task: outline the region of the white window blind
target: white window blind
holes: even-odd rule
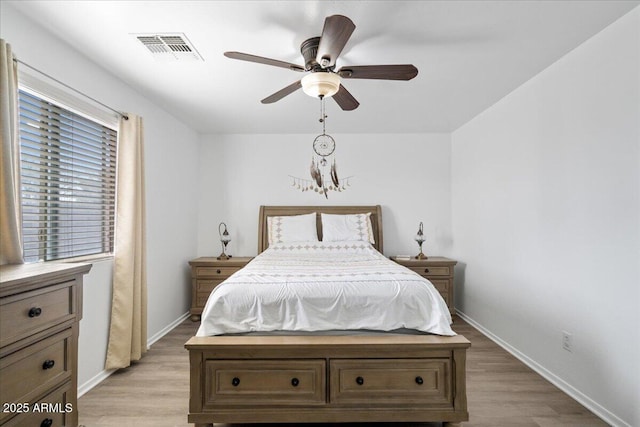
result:
[[[112,129],[39,97],[21,90],[19,94],[22,194],[24,258],[26,262],[55,260],[90,255],[113,253],[116,165],[116,150],[117,132]]]

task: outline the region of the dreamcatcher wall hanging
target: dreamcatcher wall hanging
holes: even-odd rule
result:
[[[322,124],[322,134],[317,136],[313,142],[313,151],[310,168],[310,173],[311,179],[301,178],[289,175],[292,180],[292,186],[302,192],[313,191],[328,198],[328,192],[331,191],[341,192],[346,190],[350,185],[351,176],[344,178],[339,178],[337,171],[335,155],[336,144],[334,138],[326,133],[326,119],[324,97],[320,96],[321,107],[319,120]]]

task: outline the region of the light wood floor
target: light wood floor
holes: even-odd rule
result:
[[[470,421],[462,423],[462,427],[496,427],[507,426],[530,427],[572,426],[576,427],[607,426],[604,422],[460,319],[456,318],[453,328],[472,342],[472,346],[467,355],[467,386]],[[155,344],[142,360],[131,367],[115,373],[79,399],[78,407],[80,424],[87,427],[187,427],[186,415],[188,410],[189,376],[188,354],[183,345],[195,332],[198,324],[187,320]],[[438,427],[441,423],[407,423],[402,427]],[[397,427],[398,423],[384,423],[376,427]],[[348,424],[353,427],[359,424]],[[282,424],[287,427],[292,424]]]

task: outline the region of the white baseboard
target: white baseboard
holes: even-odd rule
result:
[[[107,378],[117,370],[103,370],[86,382],[78,386],[78,399]],[[190,313],[187,312],[171,323],[153,336],[148,338],[147,343],[147,348],[151,347],[152,345],[163,337],[189,317]]]
[[[168,333],[180,324],[189,317],[190,313],[186,312],[184,314],[157,333],[152,336],[148,338],[147,347],[148,348]]]
[[[104,380],[109,377],[112,373],[117,370],[103,370],[92,378],[84,383],[78,387],[77,394],[78,398],[85,394]]]
[[[494,334],[479,323],[456,308],[456,314],[483,334],[498,345],[564,392],[584,406],[608,424],[615,427],[631,427],[630,425],[602,406],[547,369]]]

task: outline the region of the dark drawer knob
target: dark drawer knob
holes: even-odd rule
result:
[[[421,376],[417,376],[415,379],[415,381],[418,385],[422,385],[423,383],[424,382],[422,377]]]
[[[292,377],[291,384],[293,387],[297,387],[299,384],[299,379],[294,377],[293,379]]]
[[[359,375],[356,379],[356,383],[359,385],[363,385],[364,383],[364,378],[360,376]]]
[[[217,274],[221,274],[221,270],[219,269],[217,269],[216,272]]]
[[[51,427],[53,424],[53,420],[48,418],[46,418],[41,422],[40,427]]]
[[[45,370],[53,368],[55,364],[55,361],[53,360],[47,360],[43,363],[42,367],[44,371]]]
[[[430,272],[428,268],[425,268],[424,271],[425,273],[429,273]]]
[[[40,316],[42,312],[42,309],[39,307],[33,307],[29,310],[28,315],[28,316],[32,318]]]
[[[234,377],[232,380],[232,384],[235,388],[236,387],[240,384],[240,379],[238,377]]]

